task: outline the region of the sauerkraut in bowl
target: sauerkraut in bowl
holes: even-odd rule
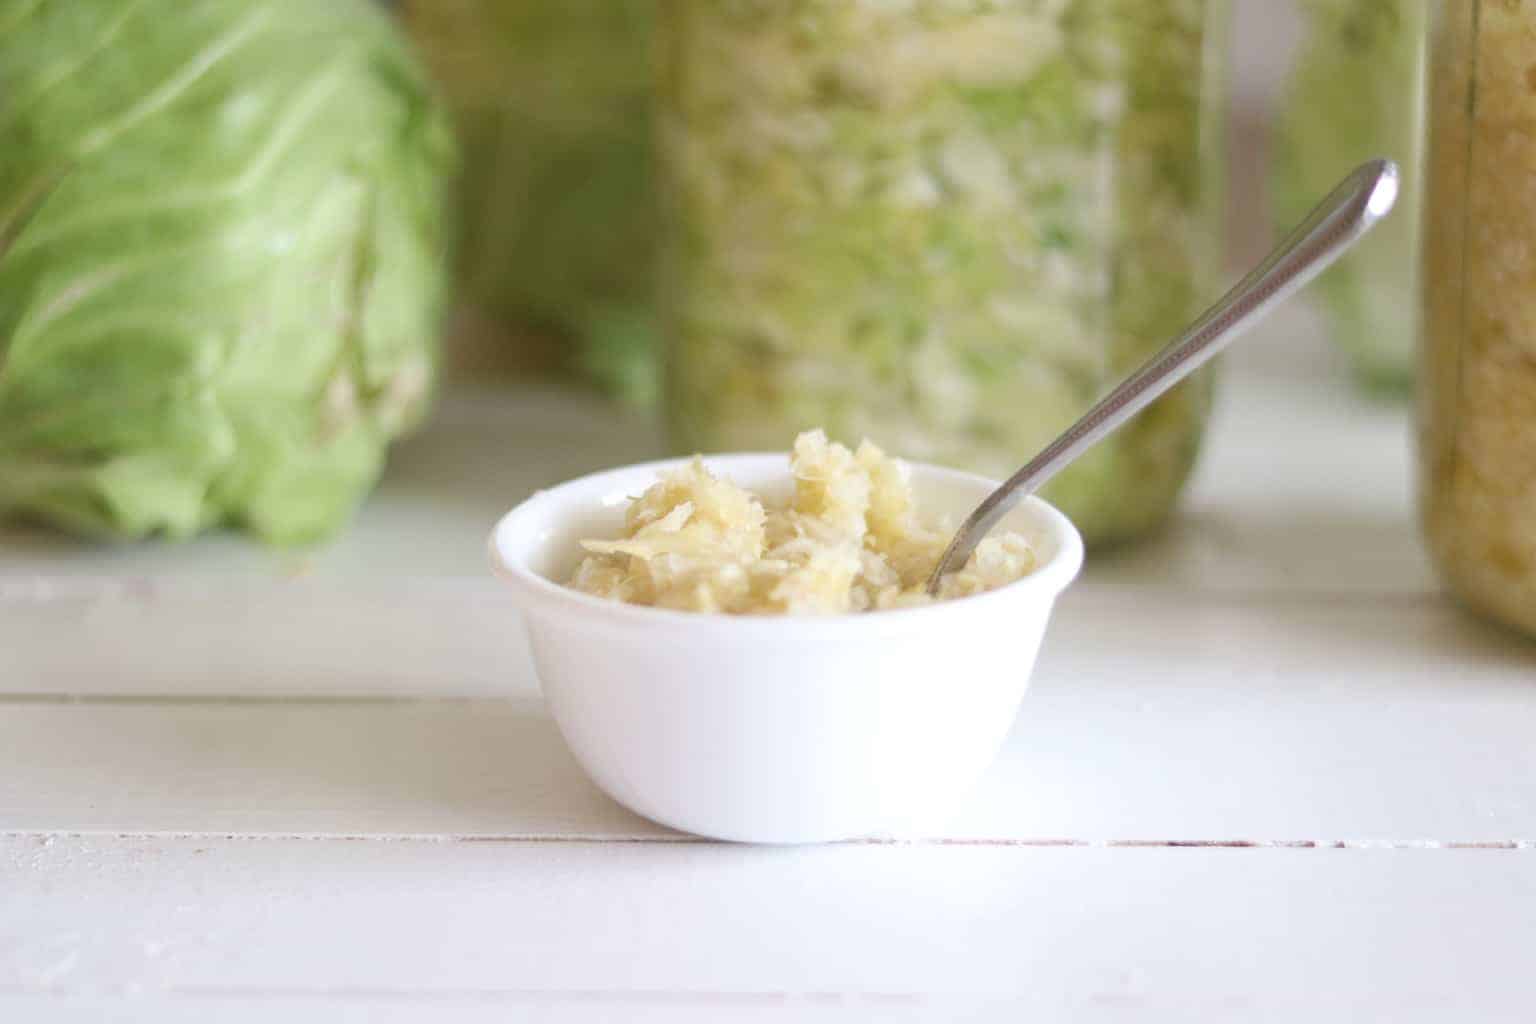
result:
[[[536,493],[504,515],[489,537],[492,568],[514,588],[525,613],[571,615],[596,624],[656,629],[758,630],[863,628],[885,633],[912,617],[949,616],[979,604],[1016,604],[1053,599],[1077,577],[1084,557],[1082,536],[1064,513],[1037,497],[1028,497],[1008,513],[961,569],[946,579],[937,600],[924,592],[927,579],[959,523],[997,486],[996,481],[952,468],[891,458],[870,442],[854,450],[828,440],[821,431],[808,431],[785,453],[725,453],[663,460],[600,471]]]
[[[866,440],[856,451],[831,441],[819,430],[800,434],[788,461],[793,490],[786,501],[770,500],[710,471],[700,457],[664,475],[628,506],[621,536],[581,540],[585,555],[567,584],[586,593],[627,603],[685,611],[761,615],[826,615],[910,607],[933,602],[924,585],[955,531],[947,517],[924,516],[914,500],[909,467]],[[1039,564],[1030,542],[1018,533],[1003,532],[985,539],[962,568],[943,579],[938,600],[975,594],[1015,582]]]
[[[960,521],[996,484],[976,475],[920,462],[902,466],[868,448],[839,451],[811,434],[796,453],[706,455],[701,466],[687,458],[594,473],[528,497],[499,522],[490,538],[490,558],[518,614],[505,625],[527,636],[528,661],[514,654],[506,666],[524,685],[531,666],[562,737],[596,784],[625,807],[670,827],[730,841],[797,843],[926,829],[950,810],[987,768],[1013,725],[1057,598],[1071,584],[1083,563],[1082,539],[1062,513],[1036,497],[1020,502],[973,566],[973,584],[950,583],[955,600],[908,602],[945,534],[938,521]],[[677,595],[673,606],[645,606],[593,595],[567,584],[578,577],[618,597]],[[635,580],[603,571],[609,559],[639,559]],[[702,614],[680,609],[703,604],[760,614]]]

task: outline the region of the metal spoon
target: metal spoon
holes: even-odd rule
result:
[[[941,577],[963,565],[981,539],[1023,498],[1037,490],[1080,455],[1188,376],[1330,265],[1391,210],[1398,193],[1398,169],[1393,161],[1377,158],[1353,171],[1269,256],[1194,323],[1100,401],[1081,418],[990,495],[967,517],[928,580],[928,592],[937,595]]]

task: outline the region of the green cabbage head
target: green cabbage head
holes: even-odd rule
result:
[[[22,517],[101,537],[188,536],[209,526],[238,525],[280,545],[317,540],[342,525],[380,473],[387,443],[420,418],[433,388],[443,273],[442,183],[453,171],[451,133],[428,84],[388,17],[367,0],[0,0],[0,517]]]

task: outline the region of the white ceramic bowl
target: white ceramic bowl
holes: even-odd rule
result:
[[[728,617],[627,606],[560,586],[580,558],[579,539],[618,535],[627,503],[682,460],[639,465],[591,475],[534,495],[502,518],[491,538],[491,557],[523,613],[544,694],[569,747],[597,784],[621,804],[654,821],[685,831],[728,840],[775,843],[813,842],[931,827],[969,789],[995,757],[1021,702],[1054,601],[1080,571],[1082,539],[1066,517],[1038,498],[1023,502],[1002,524],[1031,538],[1043,563],[1035,573],[1013,584],[981,595],[919,608],[835,617]],[[994,487],[993,481],[916,463],[911,474],[920,510],[960,519]],[[785,455],[733,455],[705,458],[712,470],[770,498],[785,499],[791,487]]]

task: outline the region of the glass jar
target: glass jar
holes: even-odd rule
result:
[[[1430,120],[1426,197],[1420,446],[1422,516],[1432,554],[1447,583],[1469,604],[1504,622],[1536,634],[1536,193],[1530,184],[1536,176],[1536,2],[1467,2],[1437,4],[1431,43]]]
[[[515,366],[580,370],[610,393],[644,404],[656,389],[652,315],[655,221],[652,139],[650,42],[653,0],[399,0],[396,7],[454,110],[462,154],[456,268],[460,331],[516,350]]]
[[[902,455],[1001,476],[1011,472],[1217,296],[1220,238],[1222,0],[672,0],[660,10],[657,108],[663,232],[661,315],[668,348],[668,410],[681,450],[780,450],[799,429],[820,425],[845,442],[867,437]],[[1133,538],[1164,520],[1196,456],[1212,384],[1205,375],[1178,389],[1074,465],[1047,492],[1096,543]]]
[[[1273,179],[1277,227],[1288,231],[1351,169],[1368,159],[1388,155],[1406,170],[1396,212],[1319,280],[1315,293],[1333,341],[1345,352],[1363,389],[1390,397],[1407,395],[1412,389],[1416,337],[1420,160],[1422,156],[1425,22],[1429,0],[1301,0],[1305,36],[1288,79],[1276,133],[1276,160]]]

